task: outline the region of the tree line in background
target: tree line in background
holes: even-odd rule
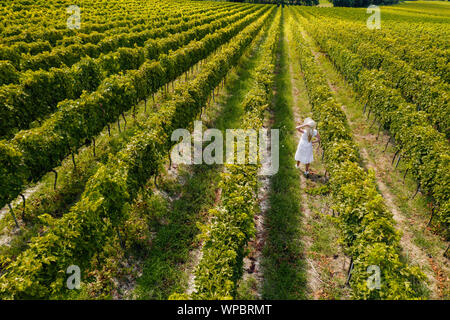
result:
[[[386,5],[395,4],[399,3],[399,0],[332,0],[329,2],[332,2],[334,7],[367,7],[370,5]]]
[[[226,1],[233,2],[240,2],[264,4],[268,4],[287,5],[305,5],[310,6],[319,4],[319,0],[228,0]]]
[[[395,4],[399,3],[399,0],[328,0],[336,7],[367,7],[370,5],[388,5]],[[319,4],[319,0],[227,0],[233,2],[240,2],[255,3],[266,4],[289,5],[304,5],[311,6]]]

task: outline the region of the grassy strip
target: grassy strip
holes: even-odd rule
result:
[[[302,257],[303,245],[300,240],[301,228],[301,221],[299,172],[295,167],[295,162],[293,158],[296,149],[295,124],[292,108],[291,84],[288,64],[287,47],[284,28],[280,31],[280,46],[277,53],[279,57],[275,82],[276,91],[275,98],[273,129],[279,129],[280,147],[279,161],[280,165],[278,173],[271,178],[270,209],[266,214],[265,221],[267,232],[266,244],[263,250],[263,259],[262,264],[264,272],[263,299],[306,299],[306,283],[305,262]],[[283,12],[282,23],[285,23],[284,18],[285,12]]]

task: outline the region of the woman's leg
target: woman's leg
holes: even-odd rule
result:
[[[305,165],[306,172],[310,172],[309,171],[310,164],[309,163]]]

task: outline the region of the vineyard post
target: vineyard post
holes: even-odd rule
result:
[[[58,175],[57,171],[54,169],[52,169],[51,172],[53,172],[55,174],[54,185],[54,190],[56,190],[57,181]]]
[[[157,176],[155,173],[154,179],[154,183],[157,189],[159,189],[159,187],[157,183]]]
[[[404,174],[403,179],[403,185],[405,183],[405,179],[408,172],[409,168],[407,168]]]
[[[16,225],[16,227],[20,229],[19,225],[14,212],[12,207],[10,203],[8,203],[8,207],[9,207],[11,213]]]
[[[376,116],[375,116],[373,121],[370,127],[368,128],[371,129],[372,128],[376,121]]]
[[[387,149],[388,145],[390,142],[392,138],[390,135],[389,138],[387,142],[383,151],[384,154]]]
[[[118,128],[119,133],[121,133],[120,122],[120,118],[117,118],[117,122]]]
[[[412,196],[411,200],[415,198],[419,191],[420,187],[420,183],[418,183],[417,188],[413,196]]]
[[[109,138],[111,135],[109,122],[107,125],[108,131]]]
[[[379,139],[380,131],[381,131],[382,123],[380,123],[378,130],[377,136],[376,139],[377,141]]]
[[[127,122],[126,119],[124,112],[122,112],[122,117],[124,121],[124,129],[126,129]]]
[[[401,154],[398,158],[395,168],[396,170],[398,166],[400,161],[401,161],[402,157]]]
[[[20,196],[22,197],[23,205],[23,210],[22,215],[26,214],[25,213],[26,205],[26,200],[25,195],[21,193]]]
[[[400,151],[401,150],[397,150],[395,153],[391,163],[391,165],[393,165],[395,160],[397,156]]]
[[[431,223],[433,218],[435,209],[433,204],[431,201],[431,215],[429,220],[426,226],[426,227],[430,226]]]
[[[352,271],[354,267],[353,257],[351,257],[351,261],[350,266],[348,272],[347,278],[346,285],[349,285],[349,283],[351,279]]]
[[[125,250],[125,248],[120,232],[119,228],[117,226],[117,233],[119,240],[120,245],[123,250]]]
[[[75,155],[73,151],[71,151],[72,162],[73,162],[74,167],[74,171],[78,170],[77,169],[75,159]]]

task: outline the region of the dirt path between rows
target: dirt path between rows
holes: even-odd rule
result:
[[[332,258],[322,254],[316,254],[310,250],[314,242],[314,238],[311,236],[314,226],[308,224],[318,218],[311,210],[310,205],[316,210],[323,211],[320,204],[315,201],[305,191],[308,187],[306,178],[300,175],[300,180],[302,205],[302,209],[305,216],[302,223],[304,232],[303,238],[304,248],[304,255],[307,262],[307,282],[309,294],[312,299],[322,299],[331,288],[339,286],[337,277],[341,277],[345,272],[345,266],[349,264],[349,259],[342,254],[337,255]],[[296,124],[303,122],[300,114],[299,99],[301,92],[296,83],[297,78],[294,73],[291,51],[288,49],[288,54],[290,63],[289,68],[293,102],[293,112]],[[301,139],[301,133],[296,130],[296,138]],[[302,78],[304,74],[300,73],[298,77]],[[320,273],[328,274],[326,278]]]

